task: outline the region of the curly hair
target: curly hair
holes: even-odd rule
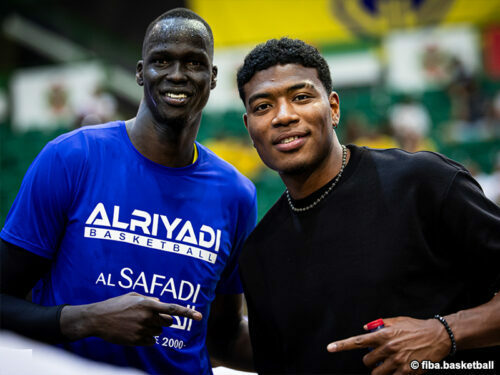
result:
[[[316,48],[298,39],[292,39],[283,37],[279,39],[271,39],[264,43],[258,45],[246,56],[243,64],[239,69],[237,73],[237,81],[240,98],[245,102],[245,95],[243,86],[250,81],[257,72],[264,70],[276,65],[293,64],[299,64],[305,67],[315,68],[320,79],[328,95],[332,90],[332,81],[328,64]]]

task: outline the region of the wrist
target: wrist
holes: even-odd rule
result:
[[[75,306],[65,305],[61,311],[60,320],[61,334],[68,339],[72,341],[84,338],[89,336],[93,336],[92,323],[88,309],[89,305],[81,305]]]
[[[440,337],[444,342],[448,342],[447,343],[446,347],[448,348],[448,352],[446,353],[448,356],[452,356],[456,353],[457,347],[455,336],[453,332],[446,319],[440,315],[436,314],[433,318],[440,323],[441,327],[442,327]],[[443,332],[444,329],[444,334]]]

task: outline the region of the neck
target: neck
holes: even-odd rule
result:
[[[342,164],[342,147],[336,138],[331,151],[316,167],[308,171],[298,174],[291,174],[279,173],[290,194],[293,199],[303,199],[321,188],[334,178],[340,171]],[[347,149],[347,153],[346,164],[347,164],[351,152]]]
[[[156,163],[169,167],[177,168],[186,166],[192,163],[194,151],[194,143],[200,124],[201,118],[201,114],[196,118],[184,123],[169,123],[165,122],[161,123],[157,121],[147,107],[142,101],[136,118],[127,121],[126,124],[128,134],[133,145],[142,155]]]

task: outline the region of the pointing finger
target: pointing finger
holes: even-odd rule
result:
[[[335,352],[346,351],[363,348],[369,347],[373,347],[374,343],[373,337],[374,333],[369,333],[371,334],[367,334],[355,336],[342,340],[330,343],[327,347],[328,352]]]
[[[180,305],[174,304],[165,303],[154,301],[150,301],[152,307],[154,311],[165,314],[178,316],[182,316],[199,321],[202,319],[202,314],[197,311]]]
[[[161,314],[158,314],[161,326],[167,327],[173,324],[174,320],[172,316],[165,314],[159,313]]]

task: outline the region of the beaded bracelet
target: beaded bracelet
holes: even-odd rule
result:
[[[433,317],[440,321],[444,326],[450,338],[451,342],[451,347],[450,351],[449,356],[453,356],[456,352],[457,348],[455,338],[453,333],[446,320],[441,316],[437,314]]]

